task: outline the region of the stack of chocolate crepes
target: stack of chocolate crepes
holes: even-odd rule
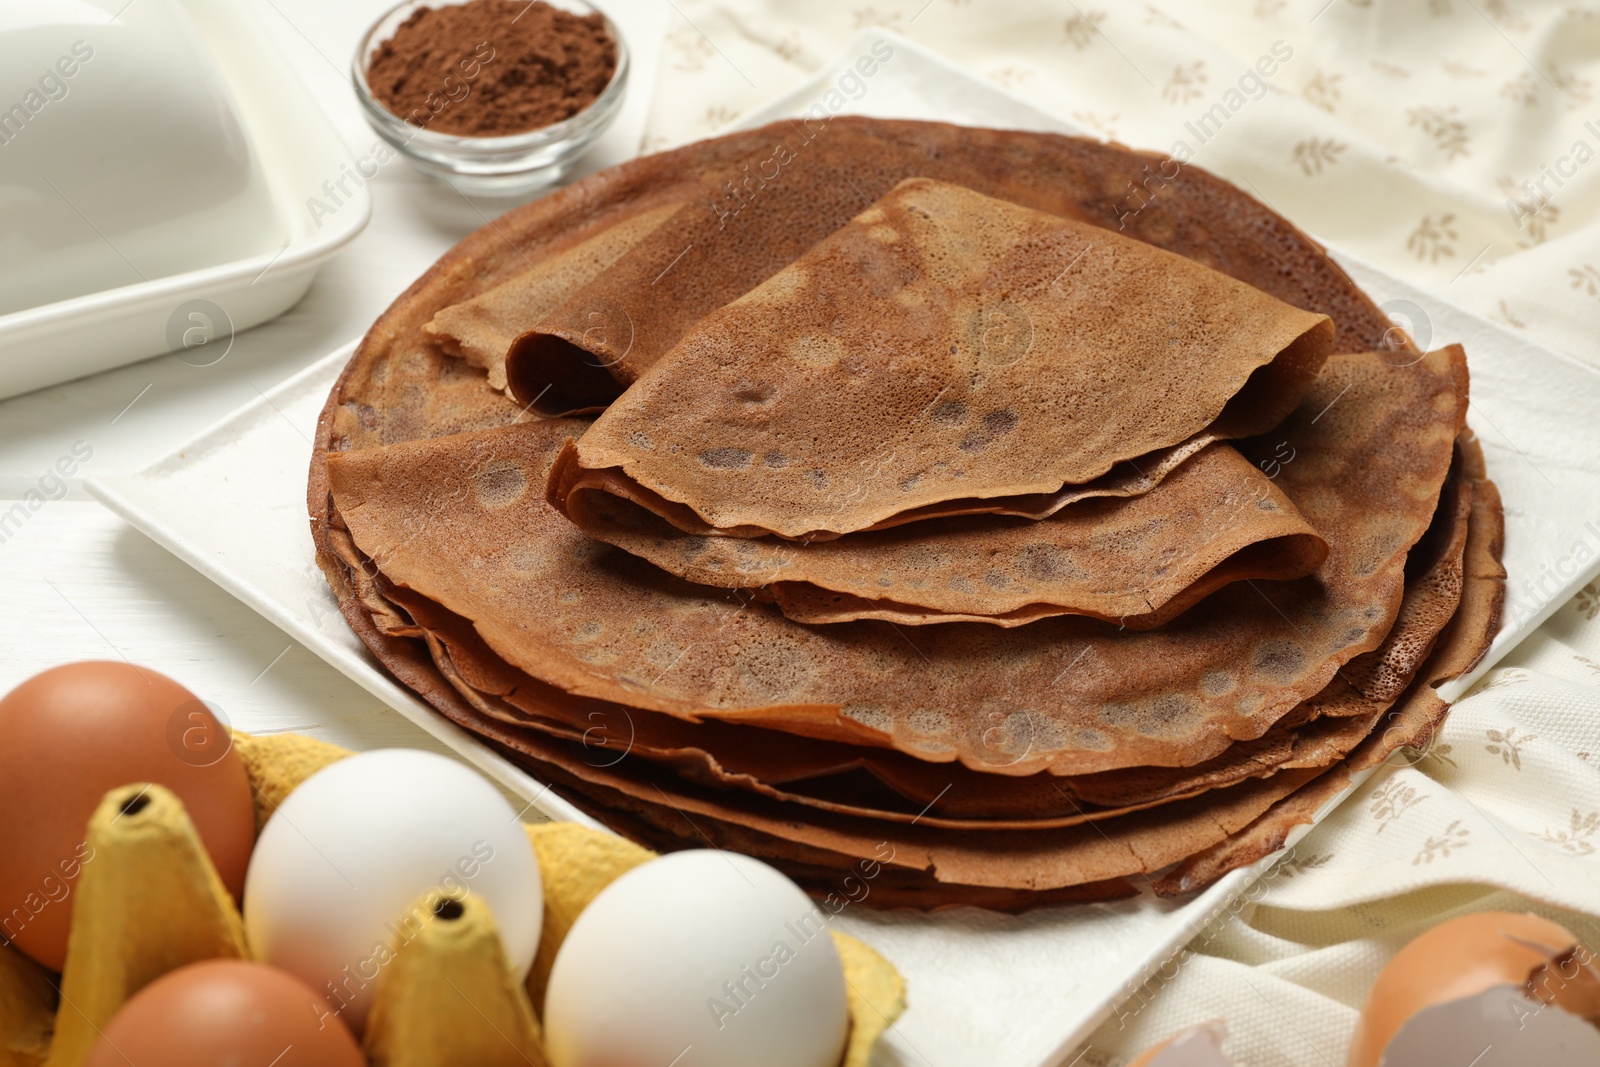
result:
[[[1434,687],[1477,661],[1497,627],[1502,591],[1500,502],[1464,420],[1469,380],[1460,348],[1420,353],[1307,237],[1240,191],[1192,167],[1151,191],[1146,157],[1114,145],[1022,132],[846,118],[781,124],[689,146],[602,173],[490,223],[451,251],[377,321],[329,397],[308,491],[319,558],[351,625],[397,678],[618,831],[656,848],[720,846],[764,858],[821,892],[852,874],[874,903],[1010,907],[1192,889],[1275,850],[1360,771],[1428,738],[1447,710]]]

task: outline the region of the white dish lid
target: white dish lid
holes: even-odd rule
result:
[[[282,245],[288,232],[227,85],[185,10],[170,0],[9,0],[0,7],[0,252],[0,315],[272,252]]]

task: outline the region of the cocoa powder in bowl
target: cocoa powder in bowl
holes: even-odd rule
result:
[[[540,0],[470,0],[461,4],[418,8],[370,56],[365,74],[370,93],[385,109],[413,125],[452,135],[495,137],[525,132],[564,121],[590,105],[609,84],[617,64],[617,46],[599,13],[580,16]]]

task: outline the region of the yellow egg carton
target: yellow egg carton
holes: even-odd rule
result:
[[[240,914],[209,860],[180,799],[163,787],[135,784],[108,792],[89,822],[86,837],[96,859],[79,876],[65,968],[59,978],[9,946],[0,945],[0,1067],[81,1067],[103,1028],[124,1002],[150,982],[188,963],[217,958],[252,958]],[[456,900],[401,947],[379,977],[363,1049],[373,1067],[425,1067],[469,1063],[479,1067],[545,1067],[538,1011],[557,950],[579,914],[609,882],[656,855],[619,838],[565,822],[524,826],[540,861],[545,900],[542,933],[535,961],[524,984],[513,979],[488,907],[471,894]],[[866,1067],[877,1039],[905,1008],[904,980],[888,961],[858,940],[833,932],[847,981],[851,1028],[842,1067]],[[254,787],[257,833],[289,792],[316,771],[352,753],[343,748],[298,735],[255,737],[236,732],[233,739]],[[437,905],[431,893],[419,907]]]

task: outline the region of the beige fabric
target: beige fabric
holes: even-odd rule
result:
[[[1318,237],[1554,349],[1600,366],[1600,49],[1600,6],[1561,0],[1235,0],[989,4],[966,0],[878,0],[822,5],[793,0],[678,0],[645,147],[653,149],[704,137],[831,60],[854,30],[877,23],[898,30],[1055,113],[1130,145],[1170,152],[1183,140],[1196,163],[1234,181]],[[1231,1055],[1253,1067],[1342,1063],[1358,1005],[1383,962],[1410,937],[1458,911],[1529,908],[1564,923],[1594,950],[1600,942],[1600,588],[1591,584],[1457,706],[1438,743],[1421,763],[1386,768],[1293,851],[1241,905],[1195,939],[1184,958],[1131,998],[1074,1062],[1087,1067],[1120,1064],[1182,1026],[1226,1016]],[[1195,125],[1221,103],[1202,144]],[[1426,348],[1428,324],[1406,322]],[[1246,74],[1265,56],[1270,78]]]

